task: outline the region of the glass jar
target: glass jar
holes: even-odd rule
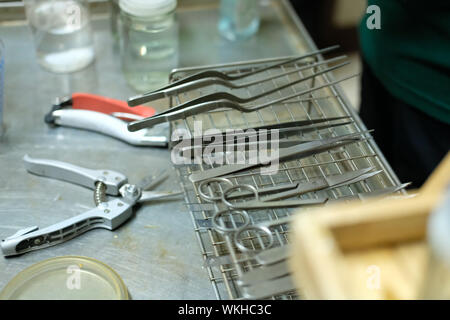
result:
[[[86,67],[94,60],[95,55],[93,45],[92,29],[90,22],[88,0],[25,0],[26,12],[27,16],[34,38],[38,62],[41,66],[50,71],[58,73],[64,73],[77,71]]]
[[[169,72],[178,65],[178,28],[175,18],[176,0],[119,0],[120,11],[120,46],[123,72],[128,83],[132,88],[139,92],[143,92],[156,89],[168,83]]]
[[[248,39],[258,31],[260,22],[259,6],[260,0],[221,0],[220,9],[220,18],[218,28],[222,36],[231,41]]]

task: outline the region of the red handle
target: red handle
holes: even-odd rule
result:
[[[156,114],[156,110],[150,107],[144,106],[140,106],[132,107],[128,106],[125,101],[118,100],[106,97],[97,95],[85,93],[73,93],[72,96],[72,108],[77,109],[81,109],[86,110],[95,111],[107,114],[120,113],[127,113],[136,115],[144,117],[150,117]],[[136,120],[128,118],[118,116],[124,120]]]

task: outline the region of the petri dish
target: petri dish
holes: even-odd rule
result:
[[[92,258],[77,256],[62,256],[42,261],[27,268],[16,275],[5,287],[0,293],[0,300],[129,300],[128,291],[121,277],[111,268],[105,264]]]

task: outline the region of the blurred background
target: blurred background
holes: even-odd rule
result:
[[[337,44],[341,46],[341,52],[348,55],[352,63],[346,67],[338,69],[335,73],[337,77],[361,72],[361,68],[359,52],[358,27],[360,21],[367,7],[367,1],[365,0],[290,0],[297,13],[306,27],[316,44],[319,48]],[[360,99],[360,77],[347,81],[341,84],[352,104],[355,108],[359,109]]]
[[[317,46],[321,48],[331,45],[339,44],[341,48],[339,53],[343,53],[348,55],[352,63],[336,72],[336,76],[346,75],[360,72],[361,67],[358,49],[358,24],[367,7],[367,0],[289,0],[306,27]],[[350,81],[346,81],[341,84],[351,103],[355,108],[359,109],[360,97],[360,78],[356,78]],[[20,10],[17,10],[17,5],[22,0],[0,0],[0,5],[2,12],[1,19],[7,18],[13,20],[17,16],[22,14]],[[103,6],[111,0],[91,0],[92,3],[91,8],[92,12],[104,10]],[[262,4],[266,2],[279,0],[261,0]],[[181,3],[187,0],[177,0]]]

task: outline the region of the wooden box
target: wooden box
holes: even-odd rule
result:
[[[335,205],[305,214],[300,214],[293,223],[292,242],[292,252],[290,263],[293,277],[300,295],[307,299],[420,299],[423,286],[427,272],[428,248],[426,240],[427,222],[429,214],[443,200],[443,191],[450,182],[450,155],[448,155],[425,185],[419,191],[417,196],[405,199],[374,199],[363,203],[359,202]]]

